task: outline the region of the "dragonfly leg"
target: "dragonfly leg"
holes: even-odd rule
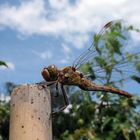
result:
[[[59,91],[58,86],[58,81],[56,84],[56,95],[54,95],[54,97],[58,97],[59,96],[59,92],[57,91]]]
[[[67,94],[65,90],[63,85],[61,83],[61,87],[64,99],[65,105],[66,106],[65,109],[69,104],[69,100],[67,96]],[[64,110],[64,109],[63,108],[63,110]]]
[[[43,88],[47,88],[47,86],[50,86],[56,83],[58,81],[53,81],[47,82],[49,81],[45,81],[43,82],[37,83],[38,85],[38,89],[42,90]]]
[[[65,105],[62,107],[58,109],[60,110],[53,112],[52,113],[52,117],[56,116],[57,115],[65,109],[69,104],[69,102],[66,91],[65,90],[63,85],[61,83],[61,88],[63,95]]]
[[[56,80],[57,81],[52,81],[48,82],[47,80],[46,84],[48,86],[50,86],[56,83],[58,81]]]

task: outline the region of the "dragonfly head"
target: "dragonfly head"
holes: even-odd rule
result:
[[[44,80],[49,81],[53,81],[57,80],[58,70],[56,66],[54,65],[50,65],[47,67],[43,68],[42,72],[41,72],[44,79]]]

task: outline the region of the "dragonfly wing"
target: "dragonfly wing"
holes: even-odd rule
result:
[[[73,67],[76,67],[74,68],[79,69],[81,66],[82,65],[87,62],[91,60],[91,58],[95,57],[95,56],[99,55],[99,51],[97,47],[96,46],[98,43],[99,39],[103,36],[106,31],[110,30],[112,26],[120,22],[122,20],[113,20],[115,21],[111,21],[104,25],[102,29],[98,32],[98,34],[94,36],[94,40],[88,49],[85,51],[77,58],[75,60],[73,63]]]
[[[137,79],[138,82],[138,77],[140,77],[140,72],[139,74],[140,68],[136,65],[140,65],[140,52],[136,53],[133,51],[138,51],[134,49],[130,52],[129,48],[127,43],[129,38],[129,44],[133,44],[130,41],[132,40],[128,37],[131,37],[128,31],[128,27],[124,26],[120,23],[117,23],[121,21],[111,21],[106,24],[97,35],[94,36],[94,41],[87,51],[86,51],[82,54],[74,61],[74,65],[72,65],[78,69],[82,69],[83,67],[91,74],[85,74],[93,80],[95,80],[100,83],[104,84],[108,83],[112,81],[119,81],[127,80],[133,76],[135,75],[137,77],[133,77],[133,79]]]
[[[133,55],[133,59],[132,57],[130,61],[128,57],[126,57],[122,59],[121,58],[116,61],[116,62],[112,64],[109,61],[108,63],[106,58],[106,64],[108,65],[103,65],[105,66],[99,64],[95,59],[94,63],[91,66],[94,72],[94,73],[96,80],[99,80],[103,82],[104,83],[106,83],[107,80],[112,81],[117,81],[115,82],[119,81],[118,82],[130,79],[130,78],[134,78],[134,76],[140,77],[140,53],[136,53],[138,54]]]

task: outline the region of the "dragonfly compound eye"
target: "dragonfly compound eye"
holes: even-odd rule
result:
[[[50,75],[47,69],[48,68],[44,68],[41,73],[44,79],[44,80],[48,81],[50,79]]]

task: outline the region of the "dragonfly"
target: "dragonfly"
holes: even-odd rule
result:
[[[67,93],[64,87],[65,85],[70,86],[76,86],[83,90],[88,91],[102,91],[120,95],[129,98],[131,98],[133,95],[126,91],[110,86],[98,84],[87,78],[88,77],[81,72],[79,72],[80,67],[87,63],[91,56],[92,57],[98,57],[99,54],[100,56],[100,51],[98,50],[97,45],[95,42],[92,42],[91,46],[85,51],[77,58],[74,61],[72,66],[68,66],[61,69],[58,69],[56,65],[49,65],[48,67],[44,67],[41,73],[45,82],[41,85],[48,85],[46,86],[54,85],[55,83],[57,95],[55,96],[59,96],[59,93],[58,86],[60,86],[64,100],[65,105],[61,107],[55,112],[53,112],[53,114],[58,113],[64,110],[69,104],[69,100],[67,94]],[[99,32],[96,37],[101,37],[105,34],[104,33],[111,29],[111,27],[117,23],[119,21],[111,21],[106,24],[103,27]],[[128,62],[127,58],[123,58],[121,62],[117,65],[115,65],[116,70],[118,70],[118,72],[121,67],[124,67],[122,68],[128,67]],[[96,65],[95,67],[98,72],[102,74],[102,73],[104,70],[100,67]],[[107,66],[108,68],[114,65],[110,64],[107,64]],[[139,56],[139,53],[135,54]],[[134,64],[134,63],[135,62],[131,63]]]

